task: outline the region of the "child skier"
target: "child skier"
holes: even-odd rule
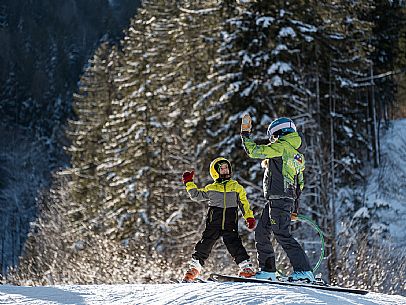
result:
[[[303,153],[305,146],[303,136],[296,131],[296,126],[290,118],[279,118],[270,124],[267,133],[271,143],[267,145],[257,145],[250,137],[252,124],[250,116],[246,113],[243,117],[241,128],[241,137],[244,148],[249,157],[254,158],[265,159],[262,163],[265,169],[263,183],[264,196],[268,201],[265,206],[255,232],[256,246],[260,270],[255,276],[256,278],[276,280],[276,265],[274,252],[270,238],[272,232],[278,242],[287,254],[294,270],[289,279],[296,281],[300,280],[315,281],[308,258],[301,246],[292,236],[290,230],[290,221],[297,217],[299,197],[304,185],[303,173],[305,166],[305,162]]]
[[[183,173],[182,180],[191,199],[197,201],[208,200],[209,207],[206,219],[206,227],[202,235],[202,239],[196,244],[194,252],[187,271],[184,277],[184,282],[193,282],[200,273],[205,261],[208,257],[217,239],[221,236],[229,252],[240,269],[239,276],[246,277],[252,277],[255,273],[252,264],[239,236],[237,223],[238,215],[238,207],[240,207],[247,226],[251,230],[255,228],[255,219],[246,196],[246,190],[235,180],[231,179],[231,174],[232,170],[230,162],[224,158],[220,157],[212,161],[210,167],[210,174],[214,182],[199,190],[193,181],[194,171]]]

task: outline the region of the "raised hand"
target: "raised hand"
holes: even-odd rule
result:
[[[242,118],[241,129],[241,134],[247,134],[251,133],[252,125],[252,120],[249,114],[244,114]]]
[[[187,171],[183,173],[182,177],[182,181],[185,185],[188,182],[193,182],[194,175],[194,171],[188,172],[190,171]]]

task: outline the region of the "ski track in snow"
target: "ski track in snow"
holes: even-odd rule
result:
[[[143,284],[109,285],[76,285],[33,287],[26,287],[5,285],[0,287],[0,304],[11,305],[11,304],[38,305],[42,304],[83,305],[110,304],[114,305],[141,304],[152,305],[169,304],[173,305],[188,304],[227,304],[231,305],[240,304],[248,305],[261,304],[274,305],[307,304],[372,305],[376,304],[383,305],[406,305],[406,297],[395,295],[386,295],[372,292],[366,295],[359,295],[340,292],[331,292],[303,287],[279,287],[275,285],[269,285],[250,283],[197,283],[195,284]]]

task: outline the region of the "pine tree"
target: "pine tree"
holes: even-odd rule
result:
[[[81,84],[79,94],[74,95],[74,108],[78,119],[70,121],[69,135],[71,139],[72,143],[68,149],[68,151],[71,156],[71,168],[66,172],[69,172],[72,180],[71,185],[72,208],[70,213],[72,221],[77,224],[78,228],[82,230],[103,231],[103,224],[98,221],[100,206],[105,196],[104,192],[105,180],[100,176],[98,167],[102,162],[104,158],[103,153],[103,143],[104,141],[102,129],[107,120],[111,110],[111,102],[114,97],[115,91],[114,85],[112,81],[112,75],[107,61],[109,57],[110,51],[109,45],[105,42],[96,52],[85,74],[81,79]]]
[[[356,3],[349,1],[340,1],[334,4],[320,3],[318,10],[322,23],[319,27],[320,35],[315,55],[318,60],[317,70],[319,74],[317,78],[319,91],[319,130],[318,136],[321,136],[323,130],[328,132],[328,137],[322,142],[323,152],[320,161],[323,185],[320,185],[321,203],[318,210],[321,215],[325,215],[320,221],[321,226],[327,229],[330,236],[326,253],[329,257],[328,265],[330,280],[337,280],[337,237],[336,226],[337,220],[334,211],[338,209],[337,194],[337,188],[345,183],[355,183],[363,178],[360,169],[361,162],[368,153],[367,134],[365,115],[368,110],[367,105],[360,95],[358,78],[368,75],[369,38],[371,33],[371,24],[365,20],[365,16],[372,8],[371,2],[367,1]]]
[[[122,52],[117,53],[119,63],[114,78],[114,83],[117,88],[117,94],[112,101],[112,112],[103,128],[103,133],[109,137],[109,141],[105,143],[104,150],[106,157],[106,161],[103,165],[106,174],[108,194],[105,198],[104,203],[109,223],[109,229],[107,233],[111,238],[119,240],[130,237],[133,233],[133,225],[137,218],[138,209],[143,206],[143,197],[147,192],[142,184],[144,179],[149,179],[145,166],[149,152],[145,134],[145,120],[147,104],[136,99],[138,94],[144,90],[143,74],[145,69],[145,65],[142,54],[144,53],[142,35],[144,28],[142,21],[133,19],[122,44]]]
[[[161,80],[165,85],[165,97],[167,101],[161,108],[166,115],[165,121],[165,140],[162,149],[161,158],[162,169],[166,171],[162,177],[165,182],[162,189],[165,201],[171,203],[160,207],[164,221],[162,236],[166,236],[167,240],[161,247],[169,250],[164,256],[174,255],[173,264],[184,262],[184,257],[179,257],[178,253],[171,251],[171,247],[180,252],[192,250],[191,246],[200,236],[201,225],[196,227],[196,223],[203,223],[205,215],[205,204],[195,203],[190,200],[180,180],[183,171],[195,169],[196,173],[195,181],[199,184],[208,181],[208,164],[211,160],[207,157],[210,150],[210,135],[207,135],[204,96],[204,89],[210,81],[207,77],[210,71],[211,64],[214,60],[216,47],[218,43],[218,34],[220,5],[215,1],[183,1],[178,3],[178,8],[174,26],[171,32],[172,47],[167,62],[161,66]],[[190,234],[184,234],[186,230]]]
[[[374,48],[374,52],[370,55],[373,62],[373,71],[375,75],[384,75],[387,73],[397,73],[405,67],[405,56],[404,45],[402,48],[402,39],[405,40],[406,14],[406,9],[403,1],[376,1],[374,9],[367,18],[373,23],[373,35],[371,39],[371,44]],[[391,110],[396,102],[396,97],[398,82],[396,77],[388,75],[374,79],[376,98],[376,110],[378,123],[380,127],[382,122],[384,125],[390,118],[391,114]]]
[[[221,57],[217,60],[216,71],[213,76],[216,80],[216,86],[223,88],[219,103],[214,103],[213,112],[218,114],[220,107],[227,114],[223,115],[217,131],[222,140],[219,145],[225,154],[231,154],[238,164],[245,169],[252,168],[250,172],[242,171],[244,177],[249,177],[254,181],[260,181],[260,168],[258,162],[249,160],[239,151],[230,151],[235,147],[240,147],[239,130],[240,118],[245,111],[252,115],[254,123],[254,134],[261,138],[266,139],[265,131],[273,118],[281,116],[288,116],[293,118],[299,126],[307,126],[311,121],[308,106],[308,99],[314,95],[307,86],[307,75],[303,73],[307,67],[309,50],[314,43],[314,34],[317,30],[313,24],[306,24],[307,20],[317,20],[313,11],[308,10],[309,4],[298,2],[288,5],[263,1],[257,1],[239,4],[240,14],[234,18],[227,20],[226,29],[223,33],[223,42],[219,50]],[[255,198],[256,202],[261,202],[261,198]]]
[[[301,1],[293,3],[272,3],[265,1],[239,3],[240,14],[227,22],[227,30],[223,34],[223,42],[219,50],[221,56],[218,60],[214,76],[223,91],[219,103],[214,103],[213,114],[223,113],[221,123],[213,126],[220,140],[217,147],[233,148],[238,147],[239,138],[238,133],[239,119],[244,112],[249,112],[253,117],[255,135],[265,138],[264,131],[273,118],[283,116],[290,116],[305,133],[310,143],[310,152],[307,156],[306,190],[303,197],[309,212],[319,215],[330,215],[335,210],[334,203],[335,182],[338,177],[343,179],[351,170],[353,180],[359,178],[360,161],[367,152],[365,148],[366,131],[364,124],[365,106],[363,102],[356,99],[356,78],[366,75],[365,65],[368,61],[368,39],[370,31],[370,24],[364,20],[364,15],[371,7],[368,1],[354,5],[348,1],[341,1],[331,5],[324,3]],[[245,177],[250,176],[251,181],[260,181],[259,164],[255,166],[253,161],[246,161],[246,157],[234,151],[233,156],[237,163],[250,170],[242,173]],[[329,217],[319,219],[324,228],[334,228],[335,220]],[[322,130],[330,131],[331,141],[321,142]],[[332,256],[330,267],[334,266],[335,258]],[[321,147],[320,154],[315,153],[317,147]],[[348,151],[351,146],[355,151]]]
[[[122,63],[115,81],[118,87],[118,99],[112,103],[115,109],[105,129],[111,136],[111,141],[106,150],[112,160],[117,160],[115,164],[111,164],[110,186],[112,193],[107,204],[112,210],[111,215],[117,218],[118,227],[112,227],[110,232],[115,234],[116,239],[128,238],[145,245],[145,253],[149,254],[160,242],[161,231],[169,212],[173,207],[172,196],[174,189],[168,186],[170,181],[174,181],[172,175],[173,167],[167,167],[168,155],[174,153],[168,148],[174,140],[171,134],[172,130],[168,122],[168,110],[169,98],[167,92],[168,81],[174,81],[164,76],[171,71],[165,70],[165,64],[170,56],[171,40],[170,30],[174,27],[172,19],[177,16],[175,3],[169,3],[161,1],[145,1],[136,19],[132,20],[131,26],[126,35],[123,42],[123,50]]]

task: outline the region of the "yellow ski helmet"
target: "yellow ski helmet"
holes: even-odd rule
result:
[[[220,178],[230,179],[232,171],[231,164],[228,160],[222,157],[219,157],[217,158],[211,162],[210,167],[210,174],[213,180],[215,181]],[[222,163],[227,163],[229,168],[230,173],[229,177],[220,177],[219,169]]]

